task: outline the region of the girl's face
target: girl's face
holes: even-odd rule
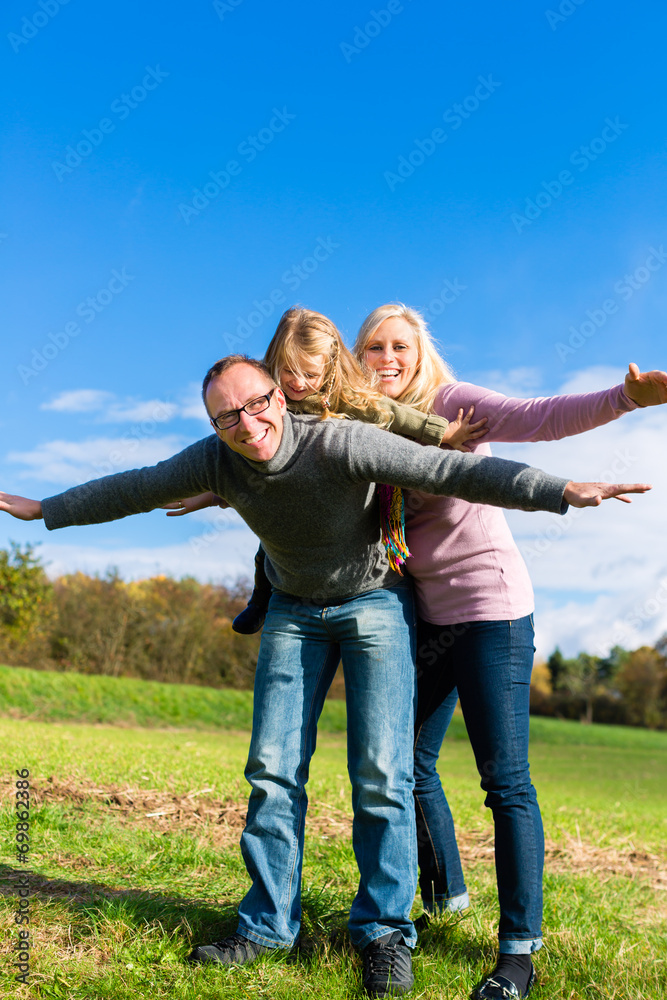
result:
[[[279,383],[286,396],[292,401],[299,401],[318,390],[323,384],[329,358],[325,355],[302,355],[297,359],[300,373],[293,371],[286,366],[279,370]]]
[[[364,353],[364,359],[368,368],[376,372],[379,380],[379,387],[383,393],[394,399],[399,398],[409,386],[416,372],[418,361],[418,353],[416,337],[409,323],[403,317],[390,317],[382,322],[367,343]]]

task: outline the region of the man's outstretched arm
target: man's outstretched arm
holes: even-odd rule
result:
[[[469,455],[421,446],[392,435],[380,437],[384,432],[370,425],[355,424],[349,429],[348,456],[353,477],[359,480],[380,482],[434,494],[457,497],[470,502],[526,510],[541,510],[564,513],[568,504],[579,507],[596,506],[605,499],[629,493],[642,493],[651,488],[648,484],[575,483],[521,463],[478,455]]]
[[[219,445],[216,438],[211,437],[196,443],[172,458],[153,466],[121,473],[88,482],[50,498],[39,501],[0,492],[0,509],[22,520],[44,519],[47,529],[52,529],[66,526],[102,523],[138,513],[146,512],[183,496],[196,495],[216,484],[209,482],[217,465],[216,460]]]

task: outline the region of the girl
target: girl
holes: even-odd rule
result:
[[[334,323],[322,314],[303,308],[291,308],[284,313],[268,348],[264,359],[274,378],[285,394],[288,407],[294,412],[317,415],[323,419],[349,417],[375,423],[395,433],[413,438],[425,444],[444,445],[466,451],[465,442],[476,439],[485,434],[484,421],[471,424],[474,408],[465,414],[461,408],[453,421],[396,401],[373,387],[344,343]],[[245,634],[255,633],[262,627],[271,594],[271,586],[264,571],[264,553],[261,545],[255,557],[254,588],[248,605],[234,620],[232,626],[235,631]],[[404,556],[400,523],[393,523],[390,510],[391,494],[381,492],[384,514],[382,528],[392,567],[399,570]],[[176,516],[222,502],[211,493],[184,500],[181,507],[169,505],[169,516]]]

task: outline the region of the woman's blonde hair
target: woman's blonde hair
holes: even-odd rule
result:
[[[383,423],[382,394],[369,386],[368,381],[356,360],[344,343],[340,333],[334,323],[324,315],[309,309],[293,307],[287,310],[280,319],[275,333],[267,349],[264,360],[276,382],[280,385],[280,372],[285,367],[302,378],[307,377],[302,367],[302,358],[322,355],[327,359],[322,386],[317,390],[322,398],[323,418],[332,415],[340,415],[349,407],[369,410],[381,418],[375,422]]]
[[[373,376],[365,361],[365,354],[368,344],[379,327],[387,319],[397,317],[405,320],[414,332],[418,356],[418,360],[413,377],[408,387],[401,395],[400,402],[405,403],[425,412],[431,410],[437,392],[441,385],[455,382],[456,378],[451,368],[440,355],[424,318],[418,311],[400,303],[390,303],[381,306],[372,311],[363,322],[353,349],[359,363],[369,376]]]

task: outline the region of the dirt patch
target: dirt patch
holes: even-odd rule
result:
[[[181,831],[198,831],[214,846],[225,847],[237,844],[246,821],[247,799],[237,800],[216,797],[214,787],[207,787],[179,795],[153,789],[112,786],[99,787],[78,782],[59,783],[50,777],[47,782],[30,785],[31,809],[50,802],[67,804],[75,809],[82,809],[94,802],[105,808],[105,812],[123,822],[140,823],[165,833]],[[351,834],[351,818],[342,810],[311,798],[305,828],[312,834],[328,839]],[[0,783],[3,792],[14,795],[14,785],[5,780]]]
[[[569,837],[559,843],[547,838],[545,842],[545,870],[550,874],[570,873],[595,874],[601,882],[613,877],[622,876],[647,880],[653,889],[667,890],[667,863],[657,855],[631,848],[624,850],[596,846],[573,837]],[[493,865],[494,855],[493,833],[485,831],[468,831],[459,836],[458,841],[463,864],[485,861]]]
[[[216,797],[214,787],[198,789],[179,795],[153,789],[113,786],[99,787],[78,782],[62,783],[50,780],[31,787],[32,808],[48,802],[67,803],[76,810],[97,802],[107,814],[124,823],[136,823],[165,833],[184,831],[200,833],[212,845],[223,848],[238,844],[246,817],[247,801]],[[545,865],[549,873],[578,873],[595,874],[601,880],[619,876],[646,881],[655,890],[667,891],[667,862],[657,855],[630,847],[623,849],[601,847],[571,837],[558,842],[547,839]],[[310,834],[329,839],[351,836],[352,819],[348,812],[324,802],[310,799],[305,829]],[[494,862],[493,834],[491,829],[459,832],[459,846],[463,863]],[[14,785],[5,779],[0,784],[3,793],[13,794]]]

